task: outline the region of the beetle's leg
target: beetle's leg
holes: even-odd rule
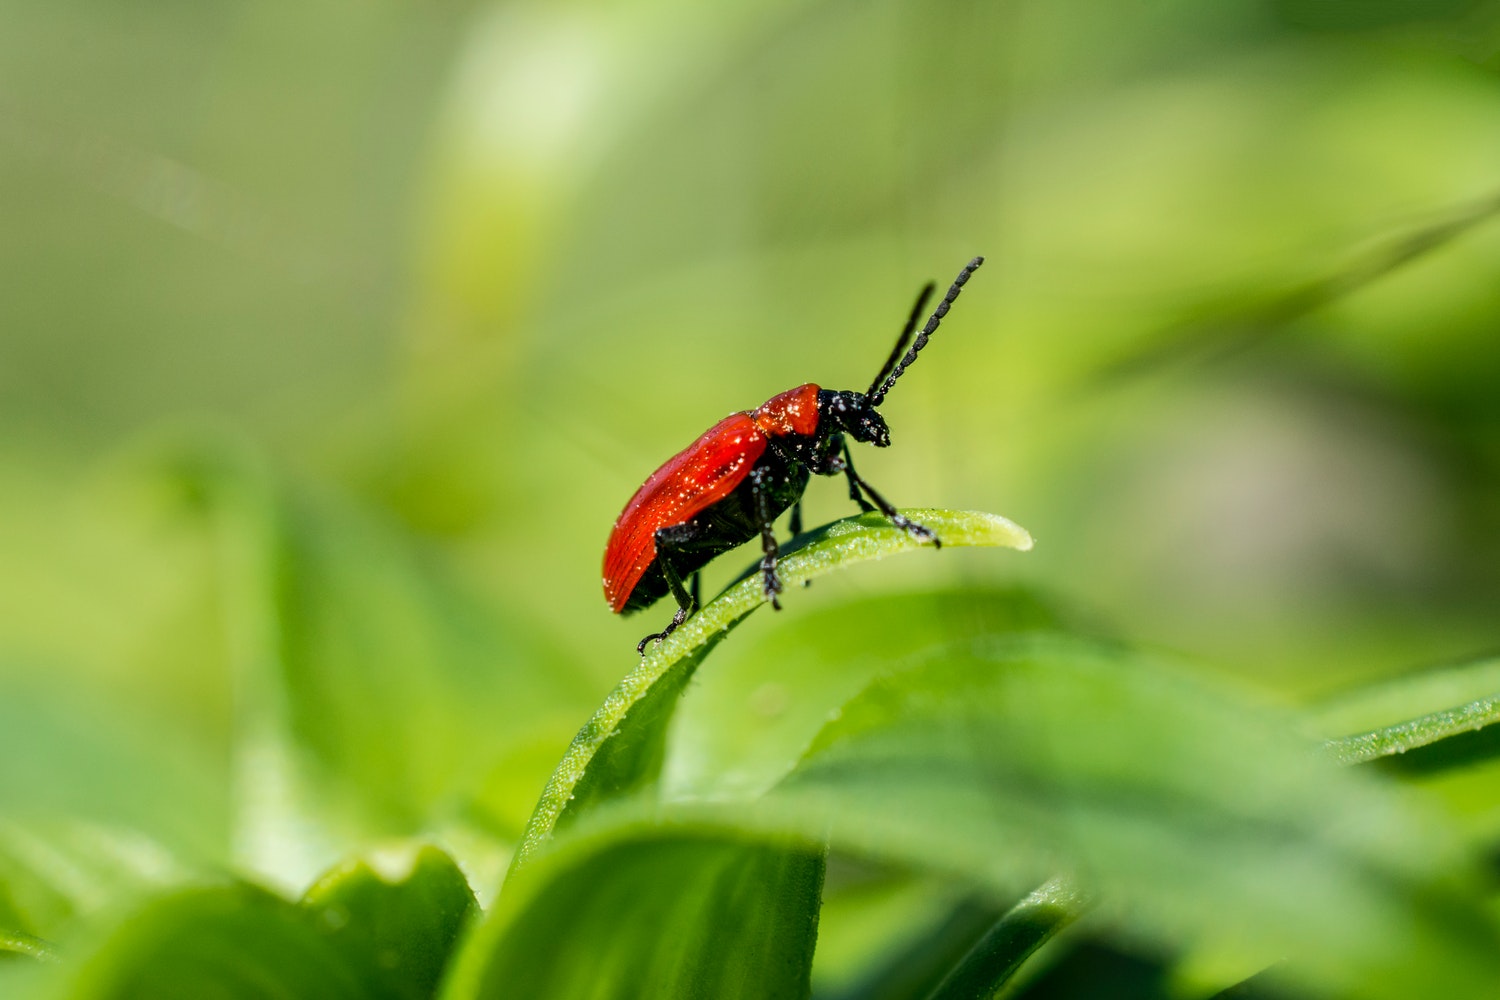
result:
[[[760,523],[763,552],[761,567],[763,582],[763,592],[775,611],[781,609],[777,596],[784,588],[776,572],[779,550],[774,531],[774,521],[766,491],[766,479],[772,475],[772,470],[766,467],[751,470],[750,477],[757,519]]]
[[[801,500],[799,499],[792,508],[788,526],[793,540],[802,533],[803,524],[802,517]],[[803,579],[802,586],[806,588],[811,586],[811,579]]]
[[[854,471],[851,454],[847,442],[842,445],[842,460],[835,459],[845,474],[849,489],[850,498],[858,504],[862,512],[868,513],[877,510],[862,495],[860,489],[862,482]]]
[[[857,488],[866,493],[880,511],[897,527],[905,531],[912,537],[920,541],[931,541],[935,547],[941,548],[941,541],[933,530],[913,521],[900,514],[893,506],[854,471],[846,456],[844,470],[852,489]]]
[[[689,589],[692,605],[695,609],[702,607],[701,594],[701,571],[695,571],[690,580],[690,585]]]
[[[678,532],[686,528],[691,530],[689,524],[672,528],[659,529],[656,533],[657,557],[671,592],[678,603],[678,608],[664,631],[647,635],[637,645],[638,654],[643,655],[647,644],[664,640],[674,632],[698,606],[696,585],[698,573],[694,574],[694,590],[690,595],[672,564],[668,554],[675,546]]]

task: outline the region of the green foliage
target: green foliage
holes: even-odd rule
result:
[[[1498,974],[1489,953],[1487,920],[1452,882],[1465,871],[1456,848],[1404,816],[1397,803],[1355,776],[1315,763],[1284,721],[1131,653],[1071,641],[1037,640],[973,643],[930,653],[927,662],[875,682],[823,730],[796,771],[770,796],[780,807],[825,818],[835,843],[962,871],[1002,887],[1045,877],[1050,867],[1081,878],[1128,922],[1131,932],[1167,946],[1223,947],[1228,942],[1246,958],[1296,955],[1304,973],[1335,989],[1373,996],[1406,996],[1437,981],[1463,996]]]
[[[519,996],[554,997],[679,997],[769,998],[807,996],[823,871],[822,849],[809,845],[760,842],[729,830],[693,830],[653,824],[641,830],[624,823],[595,838],[580,837],[538,862],[509,886],[483,928],[468,942],[445,998],[457,1000]]]
[[[663,763],[667,727],[680,697],[704,656],[753,610],[765,601],[758,572],[749,572],[643,659],[641,666],[625,679],[578,735],[545,791],[518,850],[517,861],[522,862],[572,816],[601,802],[646,788],[657,780]],[[805,583],[840,566],[924,547],[878,514],[864,514],[811,531],[786,548],[778,571],[787,587]],[[935,530],[945,546],[1007,546],[1025,550],[1032,546],[1028,533],[1001,517],[984,513],[911,510],[906,515]]]
[[[1035,950],[1075,919],[1084,907],[1084,901],[1075,888],[1063,880],[1052,880],[1025,897],[996,922],[942,981],[931,995],[931,1000],[986,1000],[999,994]]]
[[[389,854],[375,861],[381,868],[363,860],[346,863],[323,877],[309,889],[300,903],[351,966],[375,973],[366,984],[367,994],[414,1000],[432,995],[443,974],[454,945],[476,908],[472,890],[450,857],[430,846],[409,852]]]
[[[1228,0],[1126,4],[1081,0],[282,4],[13,1],[0,8],[0,989],[4,999],[658,997],[866,1000],[1126,996],[1147,1000],[1493,997],[1500,979],[1494,859],[1500,855],[1500,673],[1495,608],[1500,602],[1500,171],[1500,4],[1490,0]],[[919,508],[946,545],[923,550],[820,478],[804,497],[810,532],[784,547],[782,613],[762,612],[751,547],[707,567],[709,606],[637,663],[631,646],[670,610],[610,616],[595,586],[609,521],[646,474],[720,416],[804,381],[857,390],[867,384],[918,287],[978,253],[989,260],[885,407],[896,446],[853,450],[860,472],[895,502],[1005,509],[1038,536],[1032,555],[1027,533],[992,515]]]
[[[446,855],[432,848],[343,864],[316,882],[299,904],[245,884],[148,893],[94,943],[78,935],[45,981],[57,995],[88,997],[235,995],[445,997],[453,1000],[497,996],[809,996],[828,850],[977,887],[996,900],[1048,883],[970,934],[969,952],[910,985],[912,997],[996,996],[1044,943],[1085,914],[1092,932],[1159,953],[1213,955],[1223,986],[1272,962],[1300,984],[1361,997],[1480,996],[1499,975],[1491,924],[1462,844],[1396,790],[1366,771],[1342,768],[1300,734],[1311,724],[1151,656],[1058,632],[1060,617],[1017,591],[895,603],[883,597],[843,604],[842,614],[887,624],[841,640],[837,655],[862,667],[837,684],[809,676],[811,696],[840,703],[818,730],[803,718],[768,736],[758,780],[663,782],[706,753],[702,723],[673,726],[679,705],[736,725],[718,701],[685,698],[689,680],[762,599],[753,573],[731,587],[645,660],[583,728],[542,797],[497,901],[472,933],[460,937],[475,905],[468,882]],[[789,549],[782,571],[791,583],[916,545],[878,518],[864,515],[817,530]],[[1406,698],[1383,692],[1348,696],[1341,712],[1323,708],[1324,723],[1485,688],[1493,668],[1490,663],[1401,682]],[[915,513],[949,543],[1029,547],[1029,537],[999,517],[927,510]],[[919,621],[891,643],[892,617],[944,607],[963,625]],[[50,954],[19,925],[7,936],[15,962]],[[1435,746],[1489,720],[1469,711],[1463,731],[1425,726],[1422,739]],[[806,642],[803,665],[834,651]],[[787,764],[785,747],[800,739],[805,749]]]
[[[1020,591],[844,602],[838,611],[873,627],[820,649],[818,616],[794,628],[778,679],[788,699],[837,704],[825,722],[795,717],[763,733],[766,745],[745,763],[755,778],[668,780],[721,757],[695,714],[756,728],[753,703],[728,713],[722,692],[690,698],[688,682],[762,599],[754,575],[746,575],[643,661],[581,731],[540,801],[498,900],[468,934],[475,899],[460,869],[433,847],[382,853],[336,866],[295,903],[248,884],[134,892],[136,898],[99,933],[70,934],[49,973],[29,965],[15,982],[65,997],[240,995],[428,997],[553,996],[808,996],[829,851],[977,888],[991,900],[1025,896],[979,923],[947,924],[946,959],[893,995],[879,979],[860,988],[870,996],[990,997],[1003,992],[1041,947],[1082,917],[1090,932],[1159,954],[1197,955],[1222,987],[1273,962],[1289,980],[1334,993],[1373,997],[1481,996],[1498,975],[1492,927],[1462,843],[1374,773],[1340,767],[1301,734],[1314,723],[1131,649],[1062,634],[1060,617]],[[817,530],[790,547],[782,570],[792,582],[917,546],[867,514]],[[1487,689],[1492,662],[1387,683],[1318,710],[1325,727]],[[991,515],[917,511],[949,544],[1029,546],[1026,533]],[[53,955],[16,904],[6,904],[11,967]],[[1459,739],[1489,720],[1469,712],[1462,730],[1423,728],[1428,746]],[[834,683],[808,666],[829,655],[861,666]]]
[[[52,954],[42,941],[27,935],[12,931],[0,932],[0,961],[21,956],[37,959],[49,958]]]
[[[351,998],[366,996],[360,970],[348,966],[334,945],[294,906],[262,890],[244,885],[183,890],[157,899],[135,912],[79,965],[65,995],[98,1000],[155,997],[186,1000],[210,992],[229,997],[293,996]]]
[[[445,854],[429,847],[407,852],[389,852],[373,863],[352,861],[321,877],[298,905],[246,883],[196,888],[167,893],[129,912],[102,940],[68,963],[62,996],[91,998],[286,997],[358,997],[398,1000],[432,996],[455,943],[475,904],[464,877]]]
[[[1327,745],[1336,758],[1347,763],[1364,762],[1440,743],[1449,752],[1461,743],[1476,744],[1475,736],[1500,718],[1500,660],[1486,659],[1477,662],[1403,677],[1355,691],[1322,705],[1315,719],[1325,732],[1341,734]]]

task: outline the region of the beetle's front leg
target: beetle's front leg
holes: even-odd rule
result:
[[[935,547],[941,548],[941,540],[932,529],[912,521],[897,511],[895,507],[875,490],[854,471],[847,446],[845,444],[842,465],[842,470],[848,479],[852,494],[863,490],[874,503],[873,507],[861,500],[861,507],[867,512],[878,508],[880,512],[890,520],[893,525],[905,531],[913,538],[919,541],[931,541]]]
[[[771,604],[774,610],[781,610],[777,596],[783,589],[783,585],[776,571],[779,553],[774,531],[774,519],[768,494],[773,470],[767,467],[752,469],[749,475],[756,516],[761,532],[763,555],[761,562],[764,596]]]
[[[867,501],[861,492],[859,487],[862,482],[854,471],[850,452],[847,443],[843,442],[841,449],[842,454],[833,454],[830,458],[830,465],[834,472],[843,472],[847,482],[850,498],[857,503],[863,513],[874,512],[877,508]]]
[[[875,511],[876,507],[867,501],[857,485],[859,481],[853,470],[852,461],[846,439],[840,434],[834,434],[822,445],[812,464],[813,471],[820,475],[833,476],[841,473],[845,475],[850,499],[860,506],[861,511],[866,513]]]

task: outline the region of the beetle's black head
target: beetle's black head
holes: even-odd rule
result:
[[[819,390],[818,403],[820,414],[820,428],[827,428],[828,432],[844,432],[857,441],[883,447],[890,446],[890,436],[888,426],[864,393],[850,391]]]

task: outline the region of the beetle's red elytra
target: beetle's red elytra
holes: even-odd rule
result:
[[[656,471],[634,495],[618,519],[605,551],[604,590],[613,612],[624,612],[637,584],[658,557],[655,533],[663,527],[683,524],[721,500],[739,486],[766,449],[768,439],[816,433],[818,421],[817,398],[819,387],[810,383],[774,396],[754,411],[736,413],[726,417]]]
[[[917,539],[941,546],[933,531],[904,517],[854,471],[846,437],[880,447],[890,446],[889,429],[877,410],[895,382],[913,362],[984,258],[976,257],[963,268],[919,332],[916,324],[937,286],[924,286],[890,356],[866,392],[824,390],[811,382],[780,393],[753,410],[737,412],[721,420],[653,473],[633,496],[616,521],[604,553],[603,590],[612,611],[625,614],[646,608],[670,592],[679,606],[665,630],[642,638],[636,650],[667,637],[699,606],[699,570],[713,558],[759,535],[762,540],[761,572],[764,595],[778,611],[782,584],[775,570],[779,553],[773,521],[790,507],[792,536],[800,533],[800,499],[812,474],[846,476],[850,498],[865,511],[880,510],[892,523]]]

